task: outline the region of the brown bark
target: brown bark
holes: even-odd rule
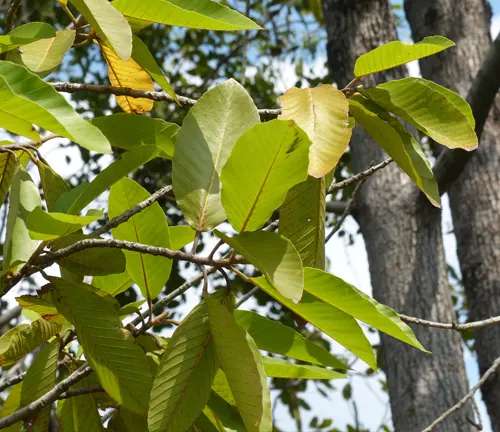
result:
[[[452,321],[454,317],[448,285],[446,266],[443,249],[439,209],[433,208],[410,182],[400,169],[393,164],[368,180],[361,190],[355,215],[363,234],[367,249],[374,297],[401,313],[437,321]],[[467,381],[463,362],[460,335],[451,332],[419,326],[413,326],[416,336],[433,355],[424,354],[385,335],[381,335],[383,350],[383,367],[387,375],[394,427],[397,432],[419,432],[458,401],[467,391]],[[396,38],[393,15],[387,0],[322,0],[328,35],[328,58],[331,71],[338,86],[342,87],[351,79],[355,60],[360,55],[380,45]],[[365,169],[372,161],[380,161],[384,156],[380,148],[356,126],[351,146],[354,171]],[[466,420],[474,417],[469,404],[435,429],[441,432],[471,431],[475,429]],[[406,73],[404,69],[394,69],[371,78],[363,84],[371,85],[377,82],[400,78]]]
[[[469,310],[469,318],[473,321],[500,315],[500,122],[500,98],[498,94],[490,111],[481,136],[480,144],[463,171],[450,188],[449,193],[458,253]],[[428,35],[441,34],[456,42],[457,46],[433,57],[420,61],[422,76],[454,90],[465,97],[491,45],[490,30],[491,8],[485,0],[406,0],[405,5],[408,19],[412,28],[413,38],[417,41]],[[483,374],[500,354],[500,326],[489,326],[475,331],[476,342],[480,373]],[[488,409],[494,431],[500,431],[500,371],[482,387],[482,395]]]

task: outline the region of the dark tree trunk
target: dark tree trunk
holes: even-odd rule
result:
[[[448,285],[446,264],[443,249],[439,209],[433,208],[410,182],[398,167],[392,165],[370,178],[362,188],[355,215],[363,233],[367,249],[374,296],[379,301],[392,307],[398,312],[435,321],[452,321],[454,317]],[[468,386],[463,362],[460,336],[456,333],[419,326],[414,328],[417,337],[432,355],[422,353],[389,337],[381,335],[383,350],[383,367],[387,375],[394,427],[399,432],[419,432],[460,399],[467,391]],[[355,60],[360,55],[384,43],[397,39],[393,16],[388,0],[322,0],[328,35],[328,58],[331,71],[338,86],[342,87],[351,80]],[[357,127],[352,140],[353,169],[357,171],[364,169],[374,161],[380,161],[384,156],[379,147]],[[474,430],[466,418],[473,419],[472,407],[466,406],[439,426],[436,431],[445,432],[470,431]],[[378,75],[366,81],[364,85],[372,85],[379,81],[401,78],[406,72],[402,69],[395,69]]]
[[[450,189],[449,193],[459,258],[469,309],[469,318],[473,321],[500,315],[500,98],[497,94],[496,102],[491,109],[480,140],[480,146]],[[406,0],[405,6],[415,42],[429,35],[440,34],[456,42],[457,46],[446,51],[437,56],[420,61],[422,76],[454,90],[465,97],[477,72],[491,45],[490,30],[491,9],[486,0]],[[490,326],[475,331],[480,373],[483,374],[500,354],[500,326]],[[482,395],[488,409],[494,431],[500,432],[500,371],[482,387]]]

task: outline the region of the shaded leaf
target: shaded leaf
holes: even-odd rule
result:
[[[230,404],[217,394],[213,391],[208,402],[207,406],[214,417],[221,422],[224,426],[228,428],[232,431],[241,432],[248,432],[244,425],[242,419],[235,406]]]
[[[306,339],[292,328],[253,312],[241,310],[235,311],[235,319],[238,325],[248,332],[251,337],[253,338],[259,349],[304,361],[325,366],[329,366],[340,369],[348,369],[348,367],[319,345]]]
[[[310,141],[305,133],[293,121],[274,120],[259,124],[246,131],[237,141],[232,152],[221,173],[222,191],[222,202],[229,221],[236,231],[253,231],[262,227],[271,216],[274,210],[282,204],[289,189],[307,178],[308,154]]]
[[[318,379],[322,380],[339,379],[347,379],[346,375],[332,370],[316,366],[297,364],[281,359],[264,356],[262,358],[266,375],[269,377],[295,379]]]
[[[215,234],[222,239],[262,272],[271,284],[284,296],[292,299],[296,302],[301,299],[303,287],[303,270],[301,261],[298,253],[290,241],[284,237],[276,233],[263,231],[244,233],[231,238],[215,229]]]
[[[93,277],[92,281],[92,285],[101,290],[108,293],[113,296],[115,296],[122,292],[126,291],[133,283],[132,279],[126,271],[116,274],[112,274],[103,276],[99,276]]]
[[[312,144],[309,150],[309,161],[308,174],[319,179],[335,168],[349,143],[352,132],[348,119],[348,102],[343,92],[330,85],[322,85],[318,87],[302,89],[292,88],[279,98],[282,112],[278,119],[292,120],[306,132]]]
[[[99,173],[93,181],[89,183],[83,183],[78,187],[61,196],[57,201],[55,207],[55,211],[70,214],[77,214],[95,199],[119,180],[146,163],[157,155],[159,150],[156,146],[150,145],[146,145],[133,149],[122,154],[110,165]]]
[[[273,298],[329,336],[357,356],[371,367],[376,370],[376,359],[371,345],[356,320],[351,316],[337,308],[321,300],[308,292],[304,291],[301,301],[297,304],[284,297],[268,283],[264,277],[253,278],[253,282]],[[308,281],[305,280],[305,287]]]
[[[25,67],[10,62],[2,61],[0,65],[0,95],[2,95],[0,103],[0,125],[11,132],[22,134],[38,142],[38,134],[25,134],[23,128],[32,123],[74,141],[89,150],[103,153],[110,152],[110,146],[108,141],[98,129],[80,117],[63,96],[58,93],[53,87],[34,74],[28,71]]]
[[[370,74],[393,68],[409,62],[435,54],[455,45],[452,41],[442,36],[430,36],[417,43],[413,44],[409,44],[398,41],[393,41],[378,47],[371,51],[360,56],[355,63],[354,74],[358,78]]]
[[[40,22],[31,22],[15,28],[5,35],[0,35],[0,54],[41,39],[45,39],[54,37],[56,33],[55,28],[48,24]]]
[[[11,186],[13,177],[16,170],[16,166],[18,162],[12,153],[8,152],[3,152],[5,153],[0,153],[0,203],[3,204],[6,198]],[[0,146],[5,145],[14,144],[8,141],[1,141]]]
[[[196,420],[208,401],[212,382],[219,367],[219,361],[216,353],[208,316],[207,304],[202,300],[181,323],[173,334],[161,359],[159,369],[153,384],[148,421],[150,432],[179,432],[186,431]]]
[[[79,230],[83,227],[103,217],[103,210],[90,209],[85,216],[71,215],[63,213],[52,213],[46,212],[37,206],[28,216],[27,227],[29,229],[31,238],[37,240],[50,240],[67,235]]]
[[[149,367],[144,353],[133,341],[122,327],[117,311],[111,303],[87,289],[81,289],[81,285],[76,285],[57,278],[51,278],[52,284],[52,300],[60,312],[74,325],[87,360],[99,378],[101,384],[108,394],[118,403],[137,413],[144,413],[147,409],[152,378],[149,373]]]
[[[260,354],[252,338],[242,329],[237,325],[231,312],[216,298],[212,296],[206,298],[210,325],[213,335],[215,346],[221,367],[226,376],[240,414],[248,432],[259,431],[268,431],[272,429],[270,394]]]
[[[9,394],[3,403],[2,408],[0,411],[0,419],[8,416],[19,410],[20,406],[20,399],[22,387],[22,381],[11,388],[11,390]],[[20,432],[22,428],[24,422],[20,421],[12,425],[7,428],[3,429],[4,432]]]
[[[356,120],[366,131],[387,153],[411,179],[426,195],[431,203],[436,206],[440,206],[440,195],[437,183],[434,177],[431,165],[421,149],[419,144],[397,119],[391,116],[384,110],[369,100],[359,95],[354,95],[349,100],[351,114]]]
[[[41,205],[41,201],[39,192],[30,175],[22,165],[18,163],[12,182],[12,189],[9,204],[5,242],[3,248],[3,266],[4,270],[11,269],[12,267],[17,268],[19,264],[14,266],[15,263],[26,262],[37,248],[38,242],[31,239],[26,224],[30,212]]]
[[[130,88],[135,90],[150,91],[154,91],[154,85],[152,79],[144,69],[131,57],[126,61],[121,60],[112,49],[111,49],[99,41],[99,45],[108,66],[108,74],[111,85],[124,88]],[[115,96],[118,105],[127,113],[135,113],[143,114],[148,112],[152,109],[154,101],[146,98],[136,98],[128,96]]]
[[[133,48],[132,57],[136,63],[142,67],[149,75],[161,88],[164,91],[168,94],[180,105],[176,95],[170,84],[145,43],[137,36],[133,35]]]
[[[113,237],[120,240],[125,240],[152,246],[170,248],[169,229],[165,214],[156,201],[150,206],[133,216],[127,221],[112,229]],[[162,290],[170,275],[173,261],[164,257],[125,250],[127,272],[141,290],[142,294],[149,299],[154,299]],[[150,194],[136,182],[128,178],[124,178],[111,187],[109,199],[109,217],[113,218],[135,206],[136,204],[149,198]]]
[[[241,30],[262,29],[256,23],[226,6],[211,0],[203,1],[205,2],[180,0],[142,0],[139,6],[135,0],[114,0],[112,4],[127,17],[132,17],[145,21],[156,22],[168,25],[211,30]]]
[[[402,321],[394,310],[386,306],[379,303],[372,298],[341,279],[333,275],[317,269],[310,268],[306,268],[304,288],[307,292],[363,322],[381,331],[421,350],[426,351],[416,338],[409,326]]]
[[[231,78],[206,92],[198,101],[185,118],[177,140],[172,169],[172,186],[179,206],[189,224],[198,231],[209,230],[225,220],[226,216],[221,203],[219,175],[238,139],[244,131],[260,122],[258,111],[254,103],[243,87]]]
[[[147,423],[147,417],[134,413],[120,407],[110,421],[108,425],[108,430],[119,432],[140,432],[148,430]]]
[[[21,324],[7,331],[0,339],[0,366],[6,367],[12,365],[53,336],[61,330],[61,325],[40,319],[30,324]]]
[[[126,61],[130,58],[132,51],[132,31],[127,21],[120,12],[119,12],[106,0],[69,0],[83,16],[104,43],[115,51],[118,56],[122,61]]]
[[[304,266],[315,267],[325,269],[325,229],[326,207],[326,190],[328,183],[325,176],[319,179],[309,176],[306,181],[292,187],[288,192],[284,202],[280,208],[279,233],[290,240],[297,250]]]
[[[56,202],[59,197],[65,193],[69,191],[69,187],[62,177],[49,166],[42,163],[39,163],[37,166],[41,181],[41,185],[44,193],[44,196],[48,210],[53,211]]]
[[[42,295],[42,297],[39,297],[31,295],[24,295],[16,298],[16,302],[17,301],[20,307],[36,312],[40,317],[47,321],[57,323],[62,325],[64,324],[68,324],[67,320],[58,312],[54,304],[50,300],[50,295]]]
[[[473,127],[474,122],[471,112],[466,103],[460,96],[439,85],[421,78],[405,78],[400,80],[396,80],[381,84],[375,87],[366,89],[358,88],[360,93],[380,106],[407,121],[436,141],[450,148],[461,148],[469,151],[475,149],[479,143]]]
[[[179,126],[173,123],[168,123],[161,119],[138,115],[123,113],[119,113],[92,119],[90,122],[100,129],[110,142],[113,147],[129,150],[142,145],[155,145],[161,149],[159,156],[169,159],[172,159]]]

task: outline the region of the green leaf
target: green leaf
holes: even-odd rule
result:
[[[226,429],[221,427],[221,425],[216,424],[204,413],[209,413],[207,407],[200,415],[189,432],[200,432],[198,431],[207,432],[226,432]],[[213,413],[212,416],[213,418]]]
[[[140,312],[140,306],[141,306],[146,302],[146,298],[138,301],[130,303],[124,306],[120,309],[119,314],[120,318],[122,319],[131,314]]]
[[[169,232],[171,247],[171,249],[175,250],[179,250],[181,249],[190,243],[194,241],[195,231],[191,227],[186,225],[187,226],[177,226],[169,227]]]
[[[234,80],[230,79],[215,87],[203,95],[185,118],[177,140],[172,169],[172,186],[179,206],[189,224],[198,231],[209,230],[225,220],[226,216],[221,203],[219,175],[239,137],[249,128],[260,122],[258,111],[254,103],[243,87]]]
[[[159,150],[156,146],[150,145],[145,145],[133,149],[124,153],[110,165],[99,173],[91,183],[85,183],[63,195],[58,199],[55,206],[55,210],[62,213],[77,214],[95,199],[119,180],[146,163],[157,155]]]
[[[278,119],[292,120],[306,132],[312,143],[309,152],[309,163],[308,174],[314,177],[321,178],[337,166],[340,159],[347,148],[352,134],[348,119],[348,102],[343,92],[330,85],[322,85],[315,88],[298,89],[294,87],[288,90],[278,99],[283,110]]]
[[[219,369],[216,375],[212,384],[212,390],[225,400],[225,401],[234,406],[236,406],[236,402],[232,393],[226,376],[223,371]]]
[[[60,347],[58,338],[54,338],[51,342],[46,345],[36,356],[29,368],[23,381],[20,402],[21,406],[25,406],[41,397],[46,393],[53,388],[56,383],[56,376],[58,364],[59,349]],[[34,431],[48,430],[50,420],[51,406],[50,404],[30,417]]]
[[[110,421],[108,425],[108,430],[119,432],[140,432],[148,430],[147,425],[147,418],[131,412],[122,408],[117,410],[117,411]]]
[[[280,208],[279,233],[290,240],[297,250],[304,266],[315,267],[325,269],[325,229],[326,207],[326,190],[328,183],[325,176],[319,179],[309,176],[305,182],[300,183],[289,190],[283,204]]]
[[[427,352],[416,338],[411,328],[400,319],[398,314],[392,309],[379,303],[372,298],[341,279],[333,275],[317,269],[310,268],[306,268],[304,288],[307,292],[359,320],[389,335],[421,350]]]
[[[112,229],[112,234],[115,239],[131,241],[152,246],[170,248],[169,229],[165,214],[157,202],[133,216],[127,221]],[[141,290],[142,294],[149,299],[154,299],[162,290],[170,275],[173,261],[164,257],[125,250],[125,254],[127,263],[126,268],[128,273]],[[109,217],[113,218],[135,206],[136,204],[149,198],[150,194],[136,182],[128,178],[124,178],[111,187],[109,199]]]
[[[77,275],[81,275],[98,276],[112,274],[118,274],[124,272],[126,264],[125,256],[122,250],[115,248],[100,247],[85,249],[74,253],[66,257],[58,259],[57,262],[61,267],[70,272]],[[98,237],[92,235],[88,236],[80,233],[81,234],[73,234],[51,241],[51,250],[57,251],[73,244],[81,240],[93,239]],[[64,279],[80,282],[82,280],[69,279],[65,276]]]
[[[162,357],[158,372],[154,380],[151,398],[148,420],[150,432],[182,432],[187,430],[198,417],[209,399],[212,382],[219,367],[219,361],[216,353],[208,316],[207,304],[202,300],[181,323],[172,336]]]
[[[31,324],[21,324],[7,331],[0,339],[0,366],[6,367],[12,365],[53,336],[61,330],[61,325],[40,319]]]
[[[207,405],[209,409],[211,414],[216,416],[217,420],[218,420],[226,427],[230,429],[228,430],[239,432],[248,432],[244,425],[241,417],[235,407],[230,404],[217,394],[213,391]]]
[[[16,171],[16,167],[18,162],[12,153],[8,152],[3,152],[5,153],[0,153],[0,203],[3,204],[6,198],[11,186],[13,177]],[[0,146],[14,144],[8,141],[0,141]]]
[[[22,387],[22,381],[11,388],[11,390],[8,396],[5,400],[3,404],[2,408],[0,412],[0,419],[8,416],[19,410],[20,406],[20,399]],[[7,428],[3,429],[4,432],[20,432],[24,422],[20,421],[12,425]]]
[[[282,204],[289,189],[307,178],[309,147],[311,143],[306,134],[293,121],[273,120],[268,122],[259,124],[246,131],[237,141],[232,152],[221,173],[222,191],[222,202],[229,221],[236,231],[254,231],[262,227],[270,218],[274,210]]]
[[[37,206],[29,215],[27,221],[27,228],[29,229],[31,238],[35,240],[50,240],[70,234],[95,221],[103,217],[103,210],[90,209],[85,216],[71,215],[63,213],[52,213],[46,212]]]
[[[126,271],[116,274],[112,274],[103,276],[99,276],[93,277],[92,281],[92,285],[101,290],[108,293],[113,296],[115,296],[125,291],[131,287],[133,283],[132,279]]]
[[[369,100],[359,95],[354,95],[349,100],[351,114],[356,120],[365,130],[387,153],[410,178],[425,194],[433,205],[440,207],[440,195],[437,183],[434,177],[431,165],[422,151],[419,144],[397,119]]]
[[[149,373],[149,367],[144,353],[139,346],[135,344],[128,334],[122,327],[117,311],[112,304],[94,293],[86,289],[81,289],[81,284],[76,285],[57,278],[52,278],[52,300],[58,309],[74,326],[78,334],[78,339],[83,348],[87,360],[99,378],[101,384],[108,394],[120,405],[124,406],[134,412],[143,413],[147,410],[152,379]]]
[[[172,159],[179,126],[173,123],[168,123],[161,119],[154,118],[141,115],[121,113],[91,119],[91,123],[100,129],[109,141],[113,147],[129,150],[142,145],[154,145],[162,149],[158,156],[168,159]]]
[[[400,80],[395,80],[367,89],[358,88],[360,93],[380,106],[407,121],[436,141],[450,148],[461,148],[469,151],[475,149],[479,142],[474,130],[471,110],[460,96],[430,81],[419,78],[405,78]]]
[[[58,415],[61,432],[86,432],[88,431],[103,432],[104,430],[98,410],[97,402],[92,394],[81,395],[58,401]],[[70,388],[72,389],[87,388],[91,386],[89,379],[85,378]]]
[[[454,42],[442,36],[430,36],[417,43],[413,44],[409,44],[398,41],[393,41],[378,47],[371,51],[360,56],[355,63],[354,72],[355,77],[359,77],[389,69],[438,53],[450,47],[455,46]]]
[[[50,295],[45,294],[41,294],[41,297],[30,295],[25,295],[15,298],[21,308],[33,311],[46,321],[57,323],[63,325],[68,324],[68,322],[57,310],[54,304],[50,300]]]
[[[136,63],[138,63],[163,90],[168,94],[180,105],[176,95],[170,84],[145,43],[137,36],[133,35],[133,46],[132,57]]]
[[[55,28],[48,24],[40,22],[31,22],[15,28],[6,35],[0,36],[0,54],[41,39],[45,39],[54,37],[56,33]]]
[[[53,211],[56,202],[59,197],[65,193],[69,191],[69,187],[62,177],[49,166],[42,163],[39,163],[37,166],[40,176],[41,182],[41,186],[43,190],[46,203],[49,211]]]
[[[297,305],[277,292],[264,277],[252,278],[252,281],[264,291],[289,309],[319,329],[357,356],[375,370],[377,368],[375,356],[371,345],[356,320],[348,314],[316,297],[308,292],[304,291],[301,301]],[[308,282],[306,278],[305,287]]]
[[[284,237],[276,233],[263,231],[249,232],[241,234],[231,238],[215,229],[215,234],[222,239],[262,272],[271,284],[283,295],[288,298],[292,299],[296,302],[301,299],[303,287],[303,270],[301,261],[298,253],[292,243]]]
[[[39,40],[26,45],[20,48],[20,60],[28,69],[44,78],[60,65],[65,55],[71,47],[75,38],[76,30],[62,30],[57,32],[54,38]]]
[[[108,47],[112,48],[123,61],[127,61],[130,57],[132,52],[132,31],[125,17],[118,11],[106,0],[69,0],[83,16],[100,38]]]
[[[243,30],[262,29],[256,23],[226,6],[211,0],[201,2],[197,0],[145,0],[141,1],[140,5],[134,0],[116,0],[111,3],[127,17],[169,25],[191,28],[214,30]]]
[[[210,327],[212,331],[215,345],[221,368],[226,376],[239,411],[248,432],[259,431],[270,431],[272,427],[270,394],[260,353],[252,338],[242,329],[237,325],[231,312],[215,296],[210,296],[205,299],[207,304]]]
[[[26,224],[30,212],[41,205],[41,201],[39,192],[30,175],[22,165],[18,163],[12,182],[12,189],[10,198],[5,241],[3,249],[3,266],[4,270],[10,269],[16,262],[26,262],[37,248],[38,242],[31,239]]]
[[[268,377],[294,379],[318,379],[322,380],[339,379],[347,379],[346,375],[332,370],[316,366],[296,364],[282,359],[263,356],[262,358],[264,365],[265,372]]]
[[[287,326],[253,312],[241,310],[235,311],[235,319],[238,325],[248,332],[251,337],[253,338],[259,349],[304,361],[325,366],[329,366],[340,369],[348,369],[348,367],[319,345],[306,339],[299,333]]]
[[[0,93],[1,97],[0,108],[0,125],[13,133],[21,133],[32,139],[33,134],[27,135],[16,126],[20,125],[24,127],[32,123],[78,143],[89,150],[103,153],[110,152],[110,144],[100,131],[78,115],[65,98],[61,95],[50,85],[24,67],[10,62],[0,61]],[[34,140],[39,140],[36,135]]]

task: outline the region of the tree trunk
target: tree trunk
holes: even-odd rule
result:
[[[469,307],[469,319],[473,321],[500,315],[500,122],[500,98],[498,94],[482,133],[479,147],[449,191],[450,200],[462,276]],[[457,46],[435,56],[420,61],[422,76],[454,90],[465,97],[491,45],[490,29],[491,9],[486,0],[406,0],[405,6],[415,42],[429,35],[440,34],[456,42]],[[476,342],[480,373],[483,374],[500,354],[500,326],[489,326],[475,331]],[[494,431],[500,432],[500,371],[482,387],[482,395],[488,409]]]
[[[362,188],[355,214],[366,243],[374,297],[379,301],[392,307],[398,312],[435,321],[452,321],[454,317],[447,279],[447,271],[442,242],[440,210],[431,206],[396,165],[391,165],[369,179]],[[453,332],[414,325],[415,335],[433,355],[422,353],[385,335],[381,335],[383,351],[383,368],[387,375],[394,427],[397,432],[419,432],[464,396],[468,387],[463,360],[460,336]],[[397,39],[392,11],[387,0],[323,0],[324,12],[328,35],[328,58],[331,71],[338,86],[342,87],[351,80],[355,61],[358,56],[382,44]],[[356,126],[351,146],[354,171],[359,171],[384,157],[382,150]],[[474,431],[467,419],[474,418],[469,404],[435,428],[441,432]],[[379,81],[401,78],[406,74],[405,69],[393,69],[366,80],[364,85],[372,85]]]

